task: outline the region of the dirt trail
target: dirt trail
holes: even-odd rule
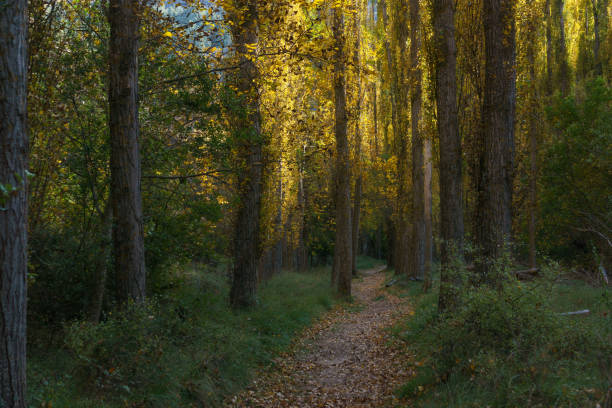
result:
[[[264,373],[255,380],[248,389],[233,398],[227,407],[381,407],[392,406],[395,399],[393,392],[396,387],[411,377],[412,371],[409,367],[410,356],[405,354],[405,348],[392,339],[385,329],[393,325],[398,319],[407,317],[411,312],[409,303],[384,291],[385,276],[381,267],[361,272],[363,280],[353,282],[353,294],[357,305],[349,309],[337,309],[306,331],[293,348],[295,351],[279,358],[275,370],[269,373]]]

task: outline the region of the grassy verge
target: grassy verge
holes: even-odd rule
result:
[[[75,322],[64,328],[64,345],[44,351],[38,347],[31,349],[29,357],[29,405],[36,407],[184,407],[219,406],[224,398],[245,386],[256,369],[269,364],[277,354],[287,348],[294,335],[333,305],[328,268],[302,274],[284,273],[271,279],[260,289],[260,304],[254,311],[234,312],[228,307],[228,286],[224,277],[214,273],[191,272],[184,275],[180,284],[166,296],[151,300],[145,307],[136,307],[126,312],[108,315],[103,323],[95,325],[85,322]]]
[[[595,288],[580,282],[553,283],[542,281],[528,283],[512,281],[507,283],[501,291],[484,288],[471,290],[461,295],[461,304],[455,312],[444,315],[437,315],[437,288],[427,295],[420,294],[421,282],[403,282],[389,289],[414,298],[416,315],[393,330],[415,353],[415,377],[397,392],[408,401],[406,406],[429,407],[593,407],[604,400],[606,391],[612,384],[612,294],[608,288]],[[576,311],[590,308],[591,314],[584,316],[562,316],[560,312]]]

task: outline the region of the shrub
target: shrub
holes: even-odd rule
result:
[[[247,384],[254,370],[271,363],[273,358],[289,345],[296,332],[311,323],[313,319],[333,305],[327,270],[312,273],[285,273],[275,276],[260,289],[260,305],[253,310],[235,312],[230,309],[227,300],[229,290],[226,277],[218,273],[198,271],[181,271],[175,288],[162,297],[150,298],[145,305],[132,305],[124,310],[106,314],[100,324],[94,325],[88,322],[75,321],[64,328],[66,354],[61,350],[31,356],[29,367],[30,402],[41,406],[68,407],[117,407],[220,406],[224,398]],[[54,360],[61,354],[61,363],[48,361],[50,353]]]
[[[556,309],[558,299],[551,295],[556,292],[552,281],[543,279],[531,284],[509,279],[499,288],[483,286],[460,290],[458,306],[452,311],[439,316],[436,312],[436,296],[429,295],[421,300],[416,315],[402,334],[408,344],[415,344],[418,355],[428,356],[417,363],[417,376],[399,391],[405,396],[419,396],[423,406],[485,406],[506,407],[523,405],[527,402],[535,406],[539,403],[558,406],[580,406],[593,405],[608,386],[605,371],[600,370],[600,361],[605,361],[612,353],[612,333],[609,316],[602,311],[609,306],[609,295],[603,291],[603,305],[595,306],[603,313],[588,317],[561,316]],[[438,405],[427,405],[433,392]],[[555,268],[548,267],[548,274]]]

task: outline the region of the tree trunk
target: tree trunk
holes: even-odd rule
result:
[[[529,223],[528,227],[529,241],[529,263],[531,268],[536,268],[537,264],[536,257],[536,225],[537,203],[537,169],[538,127],[537,106],[533,106],[529,118],[530,122],[529,139],[530,172],[529,183]],[[535,89],[536,79],[534,62],[535,58],[535,45],[528,45],[530,61],[529,72],[533,95],[532,97],[534,101],[537,101],[537,95],[535,95]]]
[[[362,178],[360,174],[355,181],[354,202],[352,221],[352,275],[356,277],[357,273],[356,259],[358,252],[359,235],[360,225],[360,209],[361,205],[362,185]]]
[[[236,221],[234,241],[234,262],[233,279],[230,294],[230,303],[235,308],[247,308],[256,305],[257,260],[259,256],[260,246],[259,238],[263,171],[262,161],[261,118],[257,85],[259,77],[258,69],[254,61],[256,51],[252,46],[258,43],[258,9],[257,0],[237,0],[234,5],[237,10],[244,10],[244,15],[232,16],[233,24],[231,30],[239,67],[235,80],[238,94],[243,98],[245,110],[238,113],[235,119],[235,134],[238,144],[238,166],[237,179],[240,202]]]
[[[306,204],[307,206],[304,176],[304,165],[302,162],[299,176],[298,199],[298,205],[300,213],[300,227],[298,245],[298,252],[297,267],[298,271],[303,272],[308,269],[308,253],[306,245],[307,235]],[[305,147],[304,152],[305,154]]]
[[[374,135],[373,139],[374,147],[372,150],[373,158],[377,158],[379,154],[378,130],[378,116],[377,95],[378,93],[376,81],[372,86],[373,102],[372,101],[373,121],[373,131]]]
[[[394,135],[394,141],[397,140],[399,125],[399,116],[397,99],[398,89],[398,80],[395,68],[393,52],[387,34],[385,37],[385,52],[389,73],[391,77],[391,94],[390,96],[392,108],[392,123]],[[380,0],[379,4],[383,20],[384,27],[389,26],[389,16],[387,10],[386,0]]]
[[[110,75],[109,98],[110,110],[109,121],[111,152],[111,194],[114,222],[113,229],[114,263],[117,280],[118,298],[122,304],[130,301],[141,302],[145,300],[146,286],[146,274],[144,256],[143,218],[141,192],[141,167],[139,145],[138,100],[138,68],[139,2],[135,0],[110,0],[108,16],[110,27],[109,61]]]
[[[101,315],[108,273],[108,269],[110,253],[110,248],[112,245],[112,234],[113,218],[112,207],[109,201],[101,218],[101,226],[100,249],[95,268],[96,278],[94,293],[89,309],[89,321],[93,323],[98,323]]]
[[[283,237],[282,233],[283,227],[283,196],[282,173],[282,159],[279,159],[277,191],[278,199],[278,207],[275,222],[275,237],[276,241],[274,245],[273,254],[273,273],[276,274],[280,273],[282,269],[283,259]]]
[[[361,194],[362,196],[361,152],[362,138],[360,126],[362,89],[361,80],[360,49],[361,45],[360,36],[360,30],[359,11],[354,12],[354,22],[355,36],[356,40],[353,61],[357,72],[356,79],[358,83],[357,86],[356,105],[354,118],[355,122],[355,169],[356,175],[352,216],[352,246],[351,267],[352,275],[356,277],[357,273],[356,260],[358,249],[360,226]],[[355,5],[356,11],[360,7],[356,0]]]
[[[393,3],[394,16],[391,26],[392,43],[390,49],[387,49],[387,56],[391,79],[392,96],[395,101],[394,145],[394,149],[397,156],[397,176],[398,184],[395,211],[396,234],[395,247],[395,275],[406,275],[410,272],[411,256],[411,249],[410,238],[411,232],[409,216],[411,201],[409,193],[408,119],[406,112],[409,108],[409,92],[407,81],[403,80],[407,75],[404,65],[399,63],[407,60],[406,51],[406,46],[408,38],[407,21],[404,15],[408,4],[406,0]]]
[[[27,103],[27,2],[23,0],[16,0],[8,4],[0,5],[0,265],[0,407],[26,408],[26,359],[27,247],[27,171],[28,162]]]
[[[553,92],[553,57],[552,34],[552,22],[551,7],[550,0],[546,0],[545,5],[546,27],[546,88],[548,96],[552,96]]]
[[[492,276],[492,263],[503,254],[511,237],[512,219],[511,209],[512,203],[513,175],[514,120],[515,92],[515,32],[513,0],[489,0],[484,2],[483,8],[485,40],[485,88],[483,110],[483,131],[484,161],[482,178],[484,193],[479,215],[481,221],[477,233],[477,244],[482,252],[477,270],[481,276],[477,277],[477,281],[495,284],[499,283],[499,277]]]
[[[335,42],[334,79],[335,111],[336,166],[336,233],[335,240],[334,261],[333,265],[337,294],[348,299],[351,295],[351,267],[352,251],[351,214],[349,152],[349,148],[347,136],[347,123],[345,77],[344,33],[343,10],[339,6],[333,8],[333,34]]]
[[[425,237],[425,246],[424,250],[425,254],[425,260],[423,284],[423,291],[427,293],[432,284],[433,245],[432,211],[432,153],[431,140],[427,137],[424,142],[424,215]]]
[[[388,269],[393,269],[395,266],[395,261],[396,257],[394,252],[396,247],[395,242],[396,239],[395,226],[388,212],[387,213],[385,218],[386,230],[386,236],[387,246],[386,261]]]
[[[569,94],[570,84],[570,70],[568,62],[567,49],[565,34],[564,9],[564,0],[555,0],[555,7],[554,9],[558,27],[558,32],[556,38],[556,44],[555,48],[556,56],[556,64],[558,67],[558,72],[557,79],[561,92],[562,96],[566,96]]]
[[[455,39],[454,0],[433,0],[434,34],[438,53],[435,83],[436,91],[440,153],[440,191],[441,235],[442,241],[441,256],[442,266],[439,306],[442,311],[449,306],[452,301],[452,296],[449,269],[452,259],[463,257],[463,240],[464,228],[463,211],[461,138],[458,129],[456,67],[456,57],[457,51]]]
[[[289,243],[292,242],[293,235],[291,229],[292,224],[293,226],[294,213],[290,212],[284,226],[283,233],[283,269],[293,270],[295,267],[293,253],[293,246]]]
[[[412,151],[412,173],[413,195],[412,211],[413,223],[411,267],[408,269],[413,277],[423,277],[425,269],[425,248],[426,244],[425,217],[425,171],[423,138],[419,128],[421,117],[422,94],[421,81],[421,71],[419,67],[420,31],[420,19],[419,0],[410,0],[409,10],[410,18],[410,42],[411,98]]]
[[[590,0],[593,8],[594,28],[594,43],[593,47],[595,64],[595,75],[600,76],[603,74],[603,66],[600,57],[600,24],[599,20],[600,16],[600,12],[597,0]]]

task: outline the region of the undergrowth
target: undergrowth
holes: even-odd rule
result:
[[[460,290],[458,306],[451,312],[438,315],[436,290],[424,295],[416,295],[421,283],[407,282],[402,290],[416,296],[415,314],[410,320],[395,328],[397,335],[413,348],[416,356],[414,364],[415,376],[397,392],[410,401],[410,406],[433,407],[593,407],[604,399],[606,391],[612,384],[612,295],[608,288],[594,288],[580,282],[560,282],[543,278],[527,284],[510,278],[499,288],[484,286]],[[569,316],[559,313],[589,308],[590,315]],[[549,267],[543,276],[555,275],[557,266]]]
[[[98,326],[81,320],[64,327],[64,344],[43,352],[39,346],[30,353],[28,378],[29,382],[29,405],[35,407],[218,407],[227,395],[234,393],[246,385],[255,369],[269,364],[276,355],[287,347],[296,333],[333,305],[328,268],[307,273],[283,273],[273,278],[262,287],[259,293],[260,304],[254,311],[234,312],[228,306],[228,287],[225,277],[218,274],[193,271],[182,276],[183,282],[163,296],[152,299],[144,306],[134,306],[123,312],[109,313]]]
[[[356,259],[356,266],[358,270],[367,270],[372,269],[376,267],[384,265],[384,261],[379,260],[368,256],[358,256]]]

